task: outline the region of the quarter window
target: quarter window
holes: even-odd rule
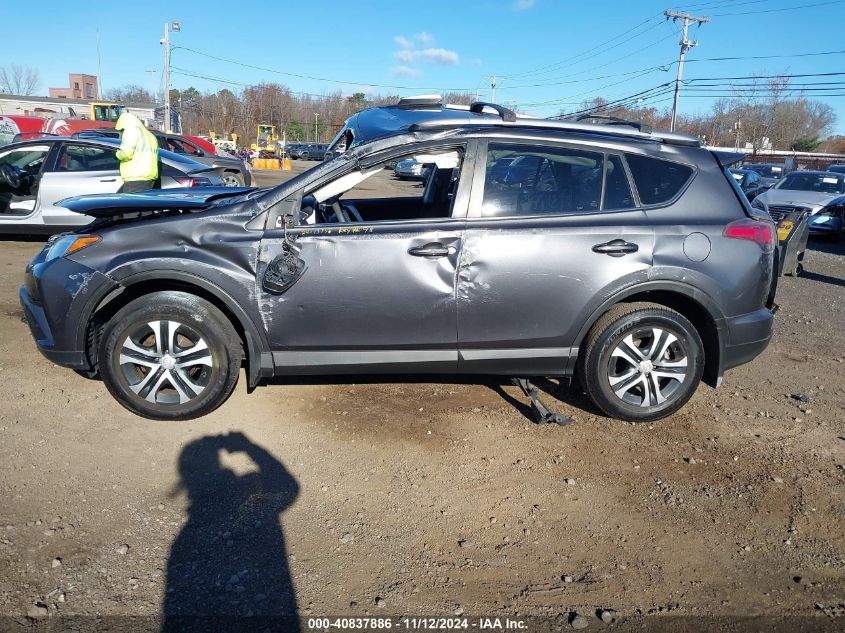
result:
[[[690,179],[693,173],[690,167],[668,161],[627,153],[626,158],[642,204],[649,205],[665,203],[672,199],[680,192]]]

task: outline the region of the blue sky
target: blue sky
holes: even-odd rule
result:
[[[845,0],[694,0],[682,5],[649,0],[590,2],[570,0],[427,0],[423,2],[370,1],[246,2],[233,3],[147,0],[143,5],[118,3],[111,13],[88,3],[54,3],[35,20],[33,29],[6,28],[0,50],[0,63],[25,63],[39,68],[43,95],[49,86],[65,86],[67,72],[97,72],[96,31],[100,31],[103,87],[107,88],[133,83],[148,88],[160,85],[164,51],[159,43],[165,20],[180,19],[183,31],[173,35],[172,44],[266,69],[260,70],[224,62],[180,48],[173,50],[173,87],[212,90],[263,81],[278,81],[297,91],[319,94],[335,91],[403,94],[464,89],[490,99],[489,75],[497,75],[496,101],[517,104],[525,111],[545,115],[576,109],[581,100],[600,95],[610,99],[626,97],[674,80],[678,50],[678,26],[661,18],[665,8],[712,16],[712,21],[690,31],[699,44],[687,59],[783,55],[779,58],[689,62],[684,71],[685,80],[763,74],[845,72],[845,53],[804,57],[800,54],[845,50]],[[706,111],[718,89],[682,92],[681,113]],[[845,96],[817,97],[837,109],[836,133],[845,134]],[[645,93],[645,102],[663,107],[671,104],[671,95],[657,89]],[[844,82],[834,94],[845,95],[844,75],[796,79],[802,82]],[[1,1],[6,16],[17,12],[18,2]],[[215,78],[221,81],[185,76],[183,72]],[[34,45],[33,30],[37,30],[40,45]]]

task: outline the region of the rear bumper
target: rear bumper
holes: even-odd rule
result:
[[[774,310],[762,309],[757,311],[726,320],[727,338],[727,344],[723,346],[721,362],[723,371],[733,368],[751,361],[764,351],[770,342],[773,334]]]

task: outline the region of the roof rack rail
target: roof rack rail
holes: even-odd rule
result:
[[[583,114],[574,119],[578,122],[589,119],[596,119],[606,121],[608,125],[625,125],[630,126],[644,133],[649,134],[652,132],[652,126],[638,121],[633,121],[609,115],[593,114]]]
[[[515,112],[498,104],[487,102],[475,101],[470,106],[470,112],[478,114],[482,113],[485,107],[491,108],[496,111],[504,122],[515,122],[517,118]]]

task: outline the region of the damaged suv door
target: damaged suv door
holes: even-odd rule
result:
[[[260,313],[267,331],[277,374],[325,373],[329,367],[341,372],[360,373],[401,371],[451,372],[457,368],[457,322],[455,294],[456,271],[461,253],[470,180],[464,146],[424,150],[432,165],[432,175],[426,183],[392,181],[392,171],[384,169],[384,162],[362,166],[357,164],[327,180],[298,192],[281,202],[300,215],[291,226],[266,231],[262,239],[256,289]],[[290,262],[297,268],[284,285],[276,280],[279,260]],[[374,182],[382,180],[379,191],[390,185],[396,191],[396,197],[366,197]]]
[[[636,201],[621,154],[597,146],[529,141],[504,143],[490,141],[484,158],[477,164],[458,285],[460,370],[513,375],[564,375],[579,354],[574,342],[581,327],[609,287],[619,288],[651,266],[654,235]]]

